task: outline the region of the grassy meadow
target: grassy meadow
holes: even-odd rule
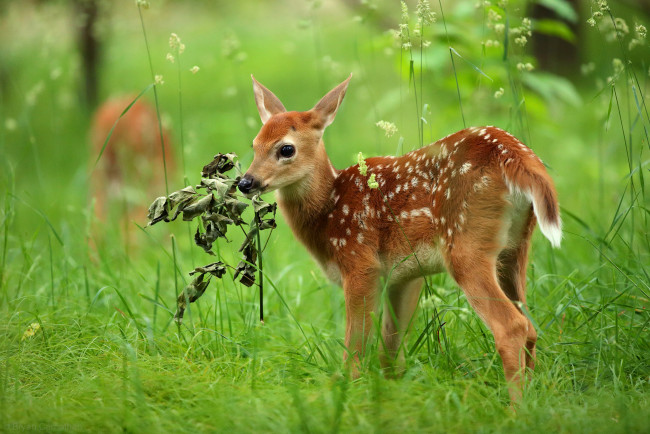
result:
[[[181,327],[173,321],[176,295],[191,281],[188,271],[216,260],[193,244],[195,224],[179,221],[145,228],[145,215],[122,224],[115,209],[97,222],[90,190],[95,158],[87,138],[92,111],[79,96],[82,74],[73,2],[9,1],[0,6],[0,92],[0,432],[502,432],[650,432],[650,216],[648,182],[650,155],[649,72],[648,16],[630,2],[579,2],[577,10],[564,0],[488,2],[462,1],[431,2],[434,23],[410,0],[406,14],[396,1],[328,2],[188,2],[151,0],[148,10],[132,1],[104,2],[98,29],[102,42],[99,99],[140,93],[154,82],[162,121],[173,133],[173,151],[179,170],[169,176],[169,191],[200,183],[200,170],[217,153],[237,152],[244,170],[252,159],[251,143],[261,125],[253,97],[250,74],[274,92],[289,110],[306,110],[353,72],[346,99],[323,139],[336,168],[354,165],[359,151],[369,156],[405,153],[468,126],[494,125],[507,129],[533,149],[547,165],[558,191],[565,225],[562,249],[553,249],[538,229],[534,235],[528,278],[530,314],[539,333],[537,366],[516,413],[509,408],[507,387],[491,335],[449,276],[429,277],[429,291],[423,293],[408,345],[407,371],[402,379],[386,379],[380,371],[375,338],[361,378],[351,382],[342,367],[345,311],[342,290],[331,283],[294,238],[281,215],[264,251],[264,324],[260,324],[258,291],[232,280],[232,272],[212,281],[204,296],[189,308]],[[533,48],[539,35],[552,35],[575,43],[579,59],[558,58],[579,66],[572,72],[545,71]],[[242,236],[231,229],[228,242],[218,240],[218,259],[236,266]],[[171,32],[179,36],[186,49],[171,62],[166,59]],[[557,17],[525,20],[541,4]],[[376,125],[380,119],[395,124],[398,131],[390,137]],[[141,97],[154,104],[153,86]]]

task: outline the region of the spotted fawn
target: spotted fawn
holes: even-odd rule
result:
[[[557,194],[542,161],[527,147],[506,131],[491,126],[467,128],[402,156],[375,157],[366,159],[368,177],[373,174],[378,185],[371,188],[357,165],[341,170],[335,169],[327,155],[322,137],[325,129],[333,121],[347,89],[350,77],[328,93],[308,112],[288,112],[276,96],[253,78],[255,99],[263,125],[253,142],[254,160],[239,184],[239,189],[247,195],[277,190],[278,204],[293,233],[307,248],[331,280],[343,287],[346,310],[345,357],[353,375],[358,375],[359,358],[363,357],[372,326],[371,315],[377,308],[383,283],[388,288],[382,323],[381,362],[388,369],[403,370],[405,335],[418,301],[425,276],[447,270],[462,289],[473,308],[494,334],[496,348],[501,357],[512,401],[518,400],[523,386],[525,369],[534,367],[537,334],[525,311],[526,266],[531,236],[537,222],[553,246],[559,247],[562,235]]]

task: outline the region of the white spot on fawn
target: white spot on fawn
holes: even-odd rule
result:
[[[346,203],[344,206],[343,204],[342,210],[343,214],[347,216],[349,213],[349,207]]]
[[[474,184],[474,191],[478,191],[487,186],[489,182],[489,178],[487,176],[483,176],[481,179],[481,180]]]
[[[359,233],[357,236],[357,242],[360,244],[362,244],[364,240],[364,237],[362,233]]]
[[[465,162],[461,167],[459,171],[460,174],[463,175],[467,173],[471,167],[472,166],[470,162]]]
[[[427,207],[425,207],[420,209],[421,212],[426,215],[430,218],[432,218],[432,215],[431,210]]]

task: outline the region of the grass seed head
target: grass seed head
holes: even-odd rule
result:
[[[383,130],[384,130],[386,137],[390,137],[399,131],[398,130],[398,129],[394,123],[382,120],[381,120],[376,123],[376,126]]]
[[[436,15],[433,11],[432,13],[428,0],[419,0],[416,7],[416,14],[418,18],[418,22],[422,24],[420,25],[426,26],[430,25],[436,21]]]
[[[363,152],[359,152],[358,155],[357,159],[358,163],[358,169],[361,175],[366,176],[367,174],[367,165],[365,161],[365,158],[362,153]]]
[[[376,189],[380,186],[379,185],[375,178],[376,178],[375,174],[373,172],[369,177],[367,183],[368,187],[372,189]]]

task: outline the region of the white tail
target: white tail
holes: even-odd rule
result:
[[[333,121],[348,86],[349,78],[330,92],[311,110],[304,112],[287,112],[274,94],[253,79],[256,101],[264,125],[254,141],[255,158],[238,186],[243,193],[253,193],[278,190],[278,203],[294,234],[307,248],[331,279],[344,287],[347,321],[345,342],[354,361],[363,355],[368,334],[372,328],[371,315],[379,302],[380,278],[388,283],[389,306],[384,309],[382,363],[389,368],[400,367],[403,362],[402,341],[417,304],[424,275],[447,270],[459,284],[473,307],[494,333],[496,346],[501,356],[513,401],[520,397],[523,369],[534,366],[536,334],[532,324],[519,308],[525,305],[526,267],[530,241],[537,217],[543,232],[556,247],[562,236],[559,209],[553,184],[542,163],[531,150],[507,132],[495,127],[469,128],[450,135],[430,145],[399,157],[375,157],[366,159],[367,174],[361,174],[358,165],[337,171],[327,156],[322,138],[324,128]],[[378,188],[369,188],[369,176],[374,176]],[[355,362],[350,367],[356,372]]]

